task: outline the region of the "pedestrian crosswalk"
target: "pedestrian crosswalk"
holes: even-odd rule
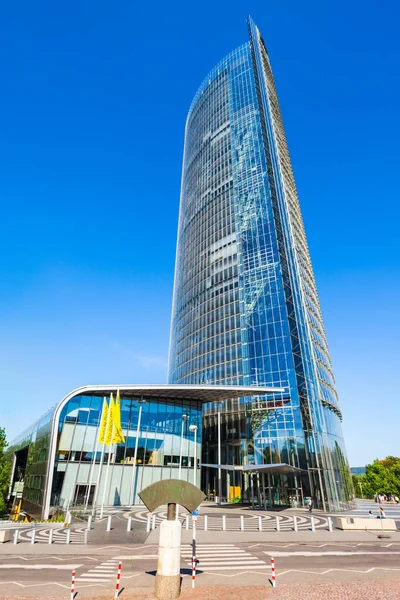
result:
[[[87,571],[75,578],[75,581],[79,582],[102,583],[107,583],[112,580],[116,579],[118,564],[118,559],[109,559]]]
[[[339,513],[331,513],[331,516],[352,517],[367,517],[370,510],[371,510],[374,516],[378,516],[379,508],[379,504],[372,500],[357,500],[357,508],[350,511],[346,511]],[[395,504],[383,503],[383,507],[387,518],[391,518],[396,520],[396,521],[400,522],[400,505]]]
[[[197,572],[244,570],[267,569],[267,564],[259,558],[253,556],[248,552],[232,544],[199,544],[196,546]],[[186,564],[191,568],[192,564],[192,544],[185,544],[182,548],[182,557]]]

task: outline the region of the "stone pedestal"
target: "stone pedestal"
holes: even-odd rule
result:
[[[171,521],[162,521],[160,526],[159,545],[157,571],[155,585],[155,597],[160,600],[174,600],[179,597],[180,593],[181,579],[180,572],[181,550],[181,526],[180,522],[175,520]]]

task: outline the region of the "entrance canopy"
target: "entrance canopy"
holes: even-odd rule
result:
[[[300,472],[304,470],[293,466],[286,463],[270,464],[248,465],[240,466],[242,465],[232,465],[206,464],[202,463],[200,466],[233,471],[238,471],[246,473],[258,473],[256,472],[271,474],[269,475],[280,474],[288,474],[296,472]]]
[[[269,475],[280,474],[286,474],[303,471],[304,470],[293,466],[286,463],[279,463],[277,464],[249,465],[243,466],[243,471],[249,473],[257,472],[271,474]]]
[[[128,385],[115,385],[94,385],[81,387],[74,391],[68,398],[74,395],[83,394],[106,396],[119,390],[122,396],[135,398],[171,400],[196,400],[204,403],[217,402],[240,397],[270,394],[276,393],[280,394],[286,391],[283,388],[260,386],[218,385],[164,384],[150,384],[142,385],[138,384]]]

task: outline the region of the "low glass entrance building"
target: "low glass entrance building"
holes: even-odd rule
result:
[[[138,493],[147,486],[159,480],[180,478],[200,486],[200,468],[202,433],[202,404],[273,392],[272,388],[233,386],[189,385],[147,385],[113,386],[83,386],[72,392],[14,440],[7,451],[13,462],[11,493],[20,496],[23,482],[21,510],[35,518],[46,518],[58,509],[64,510],[73,506],[84,507],[104,505],[130,505],[139,503]],[[103,401],[119,389],[121,398],[121,423],[125,442],[105,447],[98,442]]]

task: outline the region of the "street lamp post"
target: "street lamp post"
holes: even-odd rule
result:
[[[197,486],[197,431],[198,427],[193,424],[189,426],[189,429],[194,432],[194,485]]]
[[[218,404],[218,419],[217,423],[218,427],[218,505],[221,505],[222,488],[221,471],[221,412],[222,404],[220,401]]]
[[[179,481],[181,479],[182,459],[183,445],[183,441],[184,425],[187,418],[189,417],[185,414],[183,414],[181,418],[182,418],[181,428],[180,447],[179,465],[178,476]],[[179,515],[179,504],[177,504],[176,507],[175,516],[176,520],[178,519]]]
[[[182,460],[183,444],[183,440],[184,428],[185,420],[189,417],[185,414],[183,414],[181,418],[182,418],[181,430],[180,447],[179,467],[178,473],[178,477],[179,481],[181,478]]]

